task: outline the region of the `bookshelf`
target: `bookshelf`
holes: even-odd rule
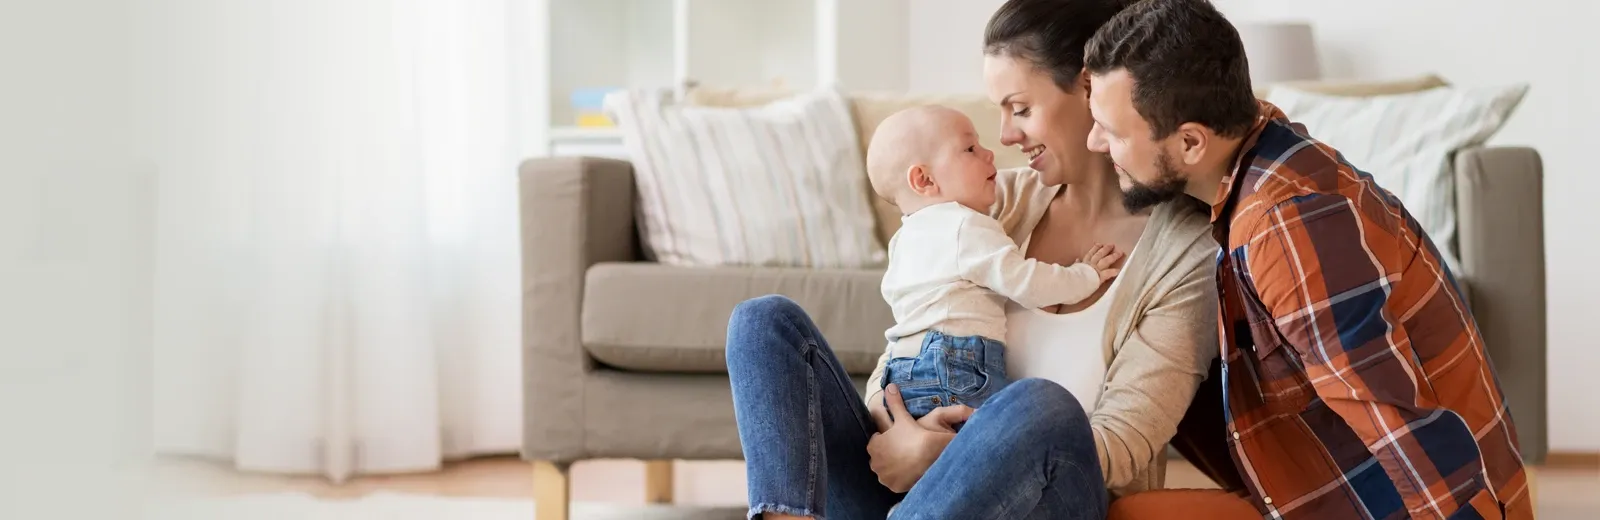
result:
[[[542,37],[533,38],[535,62],[529,90],[536,120],[544,122],[530,144],[535,155],[620,155],[621,135],[613,128],[595,126],[599,103],[606,90],[618,88],[648,88],[672,95],[691,84],[785,88],[801,90],[832,83],[850,89],[905,90],[907,81],[908,0],[532,0],[534,28]]]

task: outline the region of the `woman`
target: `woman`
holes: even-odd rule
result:
[[[1165,449],[1216,352],[1214,264],[1216,251],[1203,210],[1189,201],[1169,203],[1138,214],[1127,212],[1111,162],[1085,148],[1092,122],[1087,105],[1087,77],[1081,73],[1084,42],[1126,2],[1122,0],[1010,0],[990,19],[985,38],[985,77],[990,97],[1003,107],[1002,142],[1035,155],[1029,167],[1006,176],[996,214],[1029,258],[1069,264],[1097,243],[1110,243],[1127,252],[1121,275],[1086,301],[1059,309],[1008,309],[1007,372],[1020,379],[996,394],[977,412],[958,405],[942,408],[920,420],[912,420],[891,385],[886,410],[876,393],[863,399],[804,310],[780,295],[743,302],[732,314],[728,333],[727,359],[741,439],[747,463],[752,518],[883,518],[893,506],[896,518],[1104,518],[1110,497],[1162,486]],[[1086,348],[1102,352],[1104,364],[1050,362],[1053,358]],[[958,435],[948,425],[967,420]]]

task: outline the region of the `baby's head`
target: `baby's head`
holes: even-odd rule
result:
[[[886,118],[876,129],[867,149],[867,168],[873,190],[881,197],[897,205],[903,214],[910,214],[928,205],[954,201],[979,212],[987,212],[996,200],[994,154],[979,144],[979,138],[973,124],[964,114],[944,106],[928,105],[905,109]]]

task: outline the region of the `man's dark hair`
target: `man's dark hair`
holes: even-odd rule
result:
[[[1064,91],[1072,91],[1084,66],[1084,46],[1100,27],[1129,4],[1132,0],[1008,0],[991,17],[985,30],[984,41],[984,54],[1017,58],[1030,63],[1035,68],[1050,74],[1055,84]]]
[[[1237,29],[1207,0],[1141,0],[1122,11],[1101,27],[1086,45],[1085,65],[1090,74],[1099,75],[1125,68],[1134,82],[1132,101],[1134,108],[1152,127],[1153,139],[1161,139],[1173,134],[1183,123],[1198,123],[1225,137],[1242,137],[1251,129],[1258,114],[1258,105],[1252,89],[1246,55]]]

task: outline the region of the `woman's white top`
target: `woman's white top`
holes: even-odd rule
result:
[[[1069,314],[1057,314],[1034,308],[1025,308],[1010,300],[1006,307],[1006,368],[1008,377],[1013,381],[1030,377],[1043,378],[1061,385],[1071,392],[1088,414],[1093,412],[1104,387],[1109,361],[1103,347],[1109,312],[1116,289],[1124,278],[1120,276],[1113,280],[1110,288],[1091,307]],[[1126,266],[1137,251],[1137,246],[1122,263]]]

